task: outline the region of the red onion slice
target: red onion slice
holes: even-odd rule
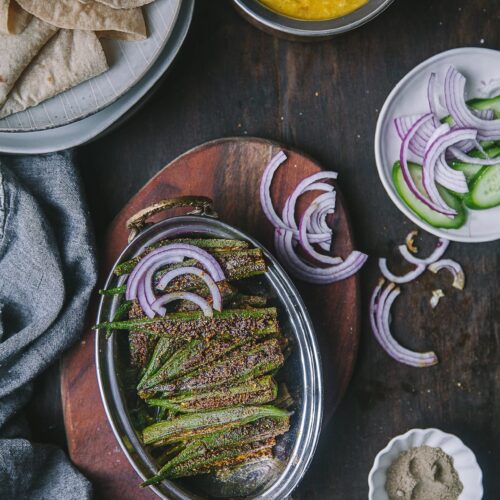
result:
[[[430,113],[427,114],[422,116],[410,129],[402,142],[400,150],[400,163],[403,176],[408,187],[415,196],[426,205],[433,210],[448,215],[453,215],[450,209],[446,210],[422,194],[413,181],[408,164],[409,143],[421,127],[430,121],[434,116]]]
[[[163,291],[174,278],[187,274],[195,275],[203,280],[209,289],[212,296],[213,308],[218,311],[221,311],[222,307],[222,297],[219,288],[213,279],[204,271],[195,267],[181,267],[183,268],[174,269],[164,274],[158,283],[156,288]]]
[[[477,165],[481,165],[485,166],[496,165],[500,163],[500,158],[483,158],[471,157],[463,152],[458,148],[452,147],[448,150],[453,154],[453,156],[462,162]]]
[[[327,210],[331,209],[333,198],[332,193],[327,192],[317,197],[308,207],[305,211],[301,219],[299,227],[299,240],[302,247],[308,256],[320,263],[331,265],[341,264],[342,260],[340,257],[333,257],[319,253],[313,247],[309,241],[306,230],[312,214],[319,209],[322,210],[325,206]]]
[[[409,150],[416,155],[419,159],[423,158],[425,152],[425,148],[429,140],[436,128],[433,116],[433,120],[425,123],[418,131],[409,143]],[[394,120],[395,127],[399,137],[403,140],[415,123],[425,115],[420,114],[419,115],[415,115],[399,117]]]
[[[450,66],[446,74],[444,94],[445,98],[446,106],[456,125],[460,127],[469,128],[473,128],[477,130],[477,135],[479,140],[500,140],[500,120],[486,120],[482,119],[472,112],[466,103],[465,94],[466,78],[457,71],[455,67]]]
[[[436,73],[431,73],[428,83],[427,92],[427,96],[429,107],[429,109],[434,116],[434,124],[436,127],[439,125],[438,120],[439,113],[438,108],[439,103],[437,97],[436,87],[437,81],[437,77]]]
[[[174,292],[162,296],[155,300],[151,306],[152,309],[160,315],[165,317],[166,311],[165,305],[171,302],[179,300],[186,300],[194,303],[199,306],[203,313],[207,317],[213,317],[213,312],[212,308],[206,300],[199,296],[193,293],[189,292]]]
[[[312,245],[317,244],[323,251],[330,251],[332,243],[332,232],[327,222],[327,216],[335,212],[335,200],[336,194],[333,186],[327,184],[324,180],[337,178],[337,172],[319,172],[304,179],[299,183],[285,202],[281,220],[273,207],[270,191],[273,176],[280,164],[287,158],[282,152],[275,156],[266,167],[260,186],[261,205],[266,216],[275,227],[275,249],[282,262],[295,277],[308,282],[320,284],[327,284],[347,278],[358,271],[368,257],[360,252],[353,252],[343,263],[341,258],[324,255],[316,251]],[[317,198],[314,203],[308,207],[298,225],[295,216],[297,199],[306,192],[314,190],[325,192]],[[301,245],[308,255],[318,262],[329,265],[329,267],[318,267],[304,261],[296,252],[297,241]]]
[[[279,167],[287,158],[284,152],[280,151],[272,158],[266,167],[262,176],[260,187],[260,197],[261,205],[265,215],[275,228],[289,229],[287,225],[286,226],[277,214],[272,203],[271,196],[271,186],[274,174]]]
[[[158,266],[158,268],[171,264],[181,262],[185,258],[181,256],[164,255],[159,252],[151,257],[148,257],[153,254],[153,252],[142,259],[135,267],[127,279],[126,300],[134,300],[138,294],[138,286],[144,276],[150,267]]]
[[[395,275],[388,269],[387,264],[387,258],[379,258],[379,267],[382,274],[385,278],[394,283],[401,284],[408,283],[414,280],[420,276],[425,270],[426,266],[422,264],[417,265],[416,268],[404,275],[400,276]]]
[[[319,172],[307,177],[300,182],[286,201],[283,211],[283,220],[291,229],[299,229],[295,218],[296,204],[299,197],[307,191],[308,191],[311,186],[321,181],[328,179],[335,180],[339,175],[335,172]],[[330,186],[325,183],[321,183],[327,186]]]
[[[439,362],[436,355],[433,351],[422,353],[414,352],[400,345],[391,334],[390,327],[390,310],[393,303],[400,293],[400,289],[396,287],[393,283],[389,283],[385,290],[381,293],[384,282],[384,280],[381,280],[372,295],[370,303],[370,321],[374,335],[379,343],[386,352],[390,356],[397,361],[407,365],[420,368],[433,366]]]
[[[463,172],[451,168],[447,163],[444,154],[438,160],[436,165],[435,176],[436,182],[440,184],[444,187],[458,193],[467,193],[469,190],[465,176]]]
[[[317,284],[330,284],[347,278],[359,271],[366,261],[368,256],[360,252],[354,251],[340,264],[324,268],[316,267],[303,261],[296,253],[293,246],[293,237],[291,233],[282,234],[277,231],[275,233],[275,247],[278,255],[282,262],[292,275],[306,282]]]
[[[263,174],[260,186],[260,200],[264,213],[273,226],[281,230],[291,231],[298,240],[298,228],[294,220],[293,226],[286,220],[282,220],[275,211],[271,197],[271,186],[274,175],[278,168],[287,158],[284,152],[282,150],[274,156],[266,167]],[[310,241],[314,243],[328,241],[332,234],[310,234]],[[331,172],[325,172],[310,183],[323,179],[329,178],[332,174]]]
[[[131,300],[138,299],[139,303],[145,314],[149,317],[154,317],[154,311],[151,306],[156,300],[153,288],[153,281],[154,273],[161,268],[172,263],[181,262],[185,257],[189,258],[196,259],[206,270],[214,281],[222,281],[225,277],[220,265],[214,257],[204,250],[193,245],[178,243],[174,243],[157,248],[140,260],[127,280],[126,300]]]
[[[429,257],[425,258],[420,258],[413,255],[412,254],[405,245],[401,245],[398,247],[400,252],[402,256],[406,261],[415,265],[422,265],[427,266],[439,260],[443,256],[447,249],[451,241],[443,238],[439,238],[435,249]]]
[[[453,281],[452,286],[460,290],[463,290],[465,285],[465,274],[460,264],[452,259],[443,259],[432,263],[428,267],[429,271],[434,273],[438,273],[442,269],[446,269],[451,272],[453,277]]]
[[[145,280],[145,276],[143,275],[140,280],[137,289],[137,299],[141,308],[146,316],[152,319],[155,315],[155,311],[151,307],[151,303],[148,299],[146,293]]]
[[[204,250],[193,245],[181,243],[173,243],[157,248],[140,260],[129,277],[127,284],[127,293],[132,301],[135,297],[134,293],[136,284],[142,275],[146,273],[154,265],[157,269],[163,265],[167,265],[173,262],[172,258],[176,261],[181,261],[185,258],[191,258],[197,260],[207,271],[216,282],[225,279],[224,272],[215,258],[210,254]]]
[[[466,129],[450,130],[447,124],[437,128],[427,146],[423,161],[422,170],[422,182],[427,193],[431,201],[436,205],[441,206],[441,213],[449,216],[456,215],[457,212],[449,207],[442,198],[435,183],[435,173],[436,165],[441,156],[445,154],[447,149],[462,140],[474,140],[478,133],[472,129]]]

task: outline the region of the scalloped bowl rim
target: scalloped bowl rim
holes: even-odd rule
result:
[[[478,499],[483,498],[482,472],[475,455],[470,448],[466,446],[460,438],[453,434],[444,432],[436,428],[416,428],[408,431],[391,439],[388,443],[376,456],[368,477],[369,491],[368,500],[379,500],[374,496],[379,486],[374,484],[374,475],[386,466],[381,465],[382,459],[387,455],[393,452],[396,443],[402,442],[407,446],[403,446],[404,449],[409,449],[410,438],[416,434],[422,436],[422,445],[427,443],[429,435],[437,435],[444,439],[451,440],[463,451],[469,455],[470,464],[472,465],[472,473],[475,477],[466,482],[458,469],[457,471],[464,487],[463,492],[459,495],[459,500],[465,499],[464,492],[468,492],[471,488],[476,488],[478,493]],[[455,463],[455,454],[442,450],[453,458]]]

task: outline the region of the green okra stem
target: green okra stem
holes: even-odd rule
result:
[[[130,273],[138,262],[145,256],[153,250],[162,246],[174,243],[187,243],[204,249],[212,253],[229,252],[248,248],[249,244],[245,241],[225,239],[213,239],[199,238],[195,239],[191,238],[179,238],[177,239],[165,239],[147,248],[141,256],[136,257],[119,264],[115,268],[114,273],[119,276]]]
[[[126,285],[121,285],[121,286],[105,289],[98,290],[100,295],[109,296],[119,295],[126,292]]]
[[[166,408],[177,413],[190,413],[240,405],[252,405],[269,403],[276,399],[278,391],[277,384],[271,376],[263,376],[234,386],[224,387],[201,393],[189,393],[178,396],[174,396],[164,399],[151,399],[147,400],[148,405]]]
[[[133,306],[133,302],[131,301],[124,301],[117,308],[113,317],[113,321],[118,321],[124,318]],[[112,332],[112,330],[107,330],[106,335],[106,339],[107,337],[108,339]]]
[[[163,445],[173,443],[180,442],[191,436],[199,436],[209,434],[223,428],[230,428],[246,424],[265,417],[283,417],[291,415],[288,411],[277,408],[273,406],[261,405],[263,406],[239,406],[225,409],[188,414],[184,414],[175,418],[150,425],[143,430],[143,440],[145,444],[150,444],[161,441]]]

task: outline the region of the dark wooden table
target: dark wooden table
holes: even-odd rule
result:
[[[83,176],[99,243],[113,216],[148,179],[177,155],[198,144],[218,137],[242,135],[265,137],[287,143],[317,158],[326,167],[340,172],[340,182],[349,206],[359,247],[374,257],[390,255],[412,226],[388,199],[377,175],[373,151],[373,137],[378,113],[390,89],[414,66],[435,53],[459,46],[482,46],[500,49],[500,3],[496,0],[396,0],[391,8],[372,23],[337,39],[316,43],[299,43],[280,40],[263,33],[246,23],[233,9],[229,1],[199,0],[187,41],[162,86],[134,117],[105,137],[80,149]],[[411,349],[434,348],[442,362],[433,369],[414,369],[396,363],[382,351],[370,332],[365,305],[378,276],[374,258],[362,273],[363,333],[357,366],[345,399],[322,436],[315,460],[296,494],[297,498],[361,499],[367,497],[367,476],[376,453],[394,436],[414,427],[435,427],[457,434],[475,451],[485,477],[486,498],[500,498],[500,293],[500,243],[470,245],[453,243],[448,255],[462,263],[467,273],[467,287],[463,293],[450,291],[434,313],[428,306],[429,293],[435,284],[449,285],[445,276],[424,278],[405,291],[396,306],[394,332]],[[55,367],[39,386],[40,396],[31,409],[37,412],[37,436],[60,443],[61,418],[53,381],[57,371]]]

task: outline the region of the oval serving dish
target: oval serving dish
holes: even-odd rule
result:
[[[265,31],[290,39],[305,40],[321,40],[331,38],[359,27],[372,20],[385,10],[395,0],[370,0],[363,6],[343,16],[324,20],[312,20],[296,19],[272,10],[257,0],[233,0],[235,5],[241,14],[251,23]]]
[[[239,481],[228,484],[206,476],[197,476],[180,480],[166,481],[151,487],[161,498],[178,499],[236,496],[250,498],[282,499],[288,496],[296,487],[310,464],[319,438],[323,409],[323,395],[322,378],[318,348],[311,321],[303,303],[293,284],[274,257],[255,240],[238,230],[209,216],[186,215],[170,218],[158,223],[138,235],[124,250],[115,265],[139,254],[148,246],[168,237],[174,237],[180,228],[191,236],[241,239],[247,241],[256,247],[262,249],[268,265],[268,272],[257,278],[250,278],[248,286],[265,289],[273,305],[278,308],[280,323],[284,335],[288,337],[292,346],[291,354],[280,371],[280,381],[285,382],[294,401],[290,430],[278,440],[274,453],[282,465],[278,470],[260,471],[257,488],[251,487],[255,472],[240,475]],[[128,459],[141,478],[146,479],[154,475],[159,468],[146,447],[141,441],[139,433],[134,429],[127,404],[124,357],[127,347],[127,334],[115,332],[107,339],[105,331],[98,330],[96,336],[96,355],[97,375],[103,403],[114,434]],[[102,296],[98,312],[97,323],[111,320],[120,301],[120,297]],[[104,288],[109,288],[121,285],[126,278],[115,276],[111,270]]]

